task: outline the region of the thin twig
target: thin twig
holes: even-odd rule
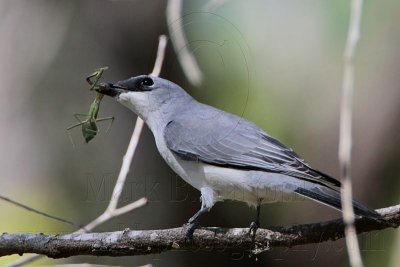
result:
[[[167,36],[165,35],[161,35],[159,38],[159,44],[158,46],[156,60],[153,69],[151,73],[152,76],[159,76],[160,74],[164,59],[165,54],[165,50],[167,43]]]
[[[0,199],[1,199],[12,204],[27,210],[38,214],[57,221],[67,224],[75,228],[79,229],[83,226],[62,218],[49,214],[33,208],[21,203],[4,196],[0,195]]]
[[[105,211],[105,212],[88,224],[77,231],[74,233],[84,233],[92,231],[93,229],[107,221],[113,218],[123,214],[131,211],[135,209],[143,206],[147,203],[147,199],[146,198],[142,198],[134,202],[117,209],[109,209]]]
[[[9,234],[5,233],[0,235],[0,256],[33,252],[43,254],[53,258],[67,257],[81,255],[112,256],[126,256],[154,254],[172,250],[212,251],[217,252],[228,250],[252,251],[258,253],[278,247],[288,248],[300,245],[325,242],[331,240],[337,240],[344,237],[344,224],[342,218],[331,221],[283,227],[271,227],[267,229],[258,229],[254,241],[252,236],[248,234],[249,228],[230,228],[208,227],[200,228],[195,231],[191,243],[186,238],[186,227],[157,230],[132,230],[126,229],[122,231],[95,233],[90,233],[59,235],[27,234]],[[382,220],[378,221],[365,218],[358,218],[355,222],[358,233],[380,230],[400,226],[400,205],[377,210],[382,216]]]
[[[350,265],[354,267],[362,267],[363,265],[358,242],[356,230],[354,226],[354,221],[355,217],[352,202],[351,152],[352,142],[352,108],[354,89],[354,54],[360,34],[361,17],[362,7],[362,0],[351,0],[351,10],[348,34],[346,44],[344,55],[344,68],[342,90],[342,100],[341,107],[340,128],[339,151],[339,159],[342,184],[341,192],[343,215],[343,219],[345,226],[346,244],[349,257]]]
[[[184,27],[181,12],[182,14],[182,0],[169,0],[167,6],[166,17],[167,15],[167,22],[170,38],[179,62],[182,68],[184,73],[188,79],[193,85],[198,86],[202,83],[203,79],[203,75],[197,62],[193,54],[189,49],[190,48],[184,32]]]
[[[88,232],[92,230],[101,224],[117,216],[124,214],[142,206],[147,203],[147,199],[143,198],[119,208],[117,207],[131,164],[134,155],[140,138],[144,123],[142,119],[138,117],[125,155],[122,164],[109,204],[103,213],[91,222],[72,234],[80,234]],[[157,52],[157,56],[153,70],[151,75],[158,76],[160,73],[163,62],[167,40],[166,35],[161,35],[159,38],[159,42]],[[39,255],[32,255],[22,259],[18,260],[7,266],[12,267],[21,266],[38,259],[43,256]]]

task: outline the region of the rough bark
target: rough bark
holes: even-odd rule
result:
[[[185,227],[157,230],[128,230],[112,232],[57,235],[33,234],[13,234],[3,233],[0,237],[0,256],[15,254],[34,253],[45,255],[52,258],[59,258],[80,255],[113,256],[127,256],[152,254],[170,250],[194,250],[221,251],[233,249],[253,250],[257,253],[275,247],[291,247],[304,244],[319,243],[330,240],[336,240],[344,237],[344,225],[341,219],[317,223],[297,225],[286,227],[272,227],[268,229],[258,229],[254,240],[248,235],[248,228],[228,228],[210,227],[197,229],[191,241],[185,239]],[[381,221],[376,221],[364,218],[358,218],[355,223],[358,234],[393,227],[398,227],[400,223],[400,205],[376,210],[383,216]]]

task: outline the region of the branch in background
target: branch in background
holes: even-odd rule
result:
[[[276,227],[269,229],[258,229],[254,241],[249,235],[249,228],[219,228],[215,227],[201,228],[195,231],[192,242],[188,242],[185,237],[186,227],[158,230],[132,231],[128,229],[121,231],[101,233],[89,233],[58,235],[28,234],[0,234],[0,256],[28,253],[39,253],[52,258],[57,258],[81,255],[112,256],[144,255],[158,253],[171,250],[190,250],[223,251],[232,249],[249,250],[258,253],[276,247],[285,247],[289,248],[294,246],[315,243],[319,243],[331,240],[337,240],[344,237],[344,224],[342,219],[338,219],[320,223],[297,225],[286,227]],[[377,210],[383,217],[383,221],[377,221],[364,218],[355,219],[355,224],[358,233],[369,232],[375,230],[380,230],[391,227],[398,227],[400,223],[400,205]]]
[[[354,64],[353,62],[355,49],[360,35],[360,31],[362,7],[362,0],[351,0],[351,10],[348,34],[346,44],[344,55],[344,70],[342,88],[342,97],[340,123],[339,154],[339,159],[341,178],[342,182],[341,195],[343,215],[343,220],[345,225],[346,245],[349,257],[350,265],[354,267],[363,267],[357,236],[354,225],[354,212],[352,203],[351,160],[352,134],[352,108],[354,89]]]
[[[137,208],[141,207],[147,203],[147,199],[143,198],[119,208],[117,207],[131,164],[134,155],[136,150],[143,127],[143,120],[138,117],[125,155],[123,159],[122,165],[108,206],[102,214],[91,222],[73,234],[81,234],[89,232],[98,226],[113,218],[129,212]],[[151,75],[158,76],[160,73],[163,62],[167,40],[166,35],[161,35],[159,38],[159,42],[157,52],[157,56],[153,70]],[[7,267],[14,267],[23,265],[39,259],[42,255],[33,255],[16,261]]]
[[[183,19],[181,15],[182,11],[182,0],[169,0],[168,3],[166,12],[169,35],[176,54],[179,62],[182,68],[184,73],[188,79],[190,83],[196,86],[200,86],[203,80],[203,75],[193,54],[189,49],[188,41],[187,40],[184,31]]]
[[[0,195],[0,199],[10,203],[19,207],[38,214],[57,221],[67,224],[73,227],[78,229],[82,228],[82,225],[80,225],[62,218],[43,212],[21,203],[13,200],[7,197]]]

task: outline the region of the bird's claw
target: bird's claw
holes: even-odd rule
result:
[[[258,221],[255,221],[251,222],[251,223],[249,227],[249,235],[253,237],[251,238],[255,238],[255,236],[256,232],[260,226],[260,222]]]
[[[198,223],[189,221],[188,225],[187,223],[186,236],[186,240],[187,240],[191,241],[193,238],[193,234],[196,228],[198,228]]]

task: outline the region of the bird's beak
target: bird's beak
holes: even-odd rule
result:
[[[118,96],[120,94],[125,91],[126,88],[122,86],[121,87],[118,83],[112,84],[114,83],[105,83],[103,82],[99,84],[95,90],[100,93],[112,97]]]

